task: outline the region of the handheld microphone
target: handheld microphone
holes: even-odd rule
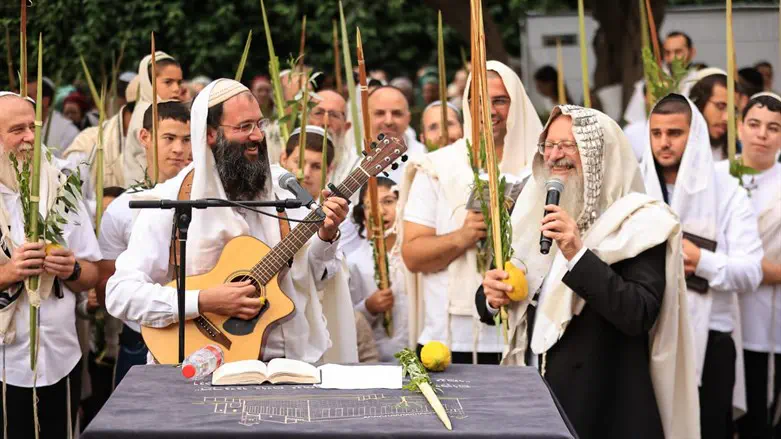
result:
[[[564,186],[563,182],[557,178],[551,178],[546,183],[546,198],[545,205],[559,205],[561,194],[563,192]],[[540,250],[541,254],[548,254],[552,245],[552,238],[546,237],[541,233],[540,240]],[[551,213],[547,210],[545,210],[544,215]]]
[[[281,188],[287,190],[295,196],[297,200],[301,201],[302,206],[309,208],[316,203],[310,193],[301,186],[294,174],[288,172],[279,177],[278,181]]]

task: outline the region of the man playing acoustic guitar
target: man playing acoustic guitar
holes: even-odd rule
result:
[[[271,177],[264,130],[266,124],[257,101],[248,89],[236,81],[219,79],[207,86],[194,101],[191,113],[193,162],[176,177],[156,187],[150,194],[160,199],[178,199],[184,184],[192,184],[190,199],[217,198],[233,200],[268,200],[289,197]],[[207,273],[226,263],[235,265],[234,270],[248,270],[264,255],[260,254],[228,254],[227,244],[234,238],[244,235],[253,237],[272,247],[280,242],[283,231],[278,220],[249,210],[220,207],[194,210],[188,236],[186,264],[188,280],[185,302],[185,319],[213,323],[216,318],[204,319],[203,314],[231,317],[224,325],[215,325],[210,329],[231,339],[236,350],[236,328],[245,328],[254,320],[258,325],[267,320],[258,312],[279,309],[281,300],[264,296],[274,282],[217,282],[211,287],[199,290],[191,289],[190,276]],[[263,361],[280,356],[316,363],[329,348],[339,348],[342,333],[355,333],[354,321],[333,322],[328,313],[341,301],[349,302],[349,291],[342,291],[321,297],[317,295],[318,286],[334,275],[328,266],[335,258],[339,225],[347,215],[347,202],[326,192],[322,207],[325,217],[316,234],[295,255],[291,265],[285,264],[277,277],[278,286],[292,302],[296,310],[279,325],[271,326],[252,341],[256,350],[262,341],[261,353]],[[164,328],[178,322],[176,288],[163,285],[174,278],[170,250],[173,210],[143,210],[136,220],[127,250],[116,261],[116,274],[107,282],[106,302],[109,312],[116,317],[137,322],[148,328]],[[156,359],[167,363],[151,344],[145,331],[145,339]],[[249,271],[255,281],[266,274]],[[268,214],[277,214],[273,208],[258,208]],[[188,351],[194,337],[189,337],[186,344]],[[231,344],[223,338],[227,354]],[[175,341],[168,349],[175,352],[177,348]]]

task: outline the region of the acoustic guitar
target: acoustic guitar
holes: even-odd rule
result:
[[[229,241],[224,248],[215,267],[207,273],[186,277],[186,289],[191,290],[201,290],[231,282],[251,281],[257,290],[257,294],[263,304],[258,314],[249,320],[207,313],[185,323],[185,356],[189,355],[208,344],[220,345],[225,355],[225,362],[254,359],[261,359],[266,340],[272,328],[291,318],[295,312],[294,302],[279,288],[277,275],[318,230],[323,219],[319,213],[312,211],[306,216],[305,221],[320,221],[315,223],[302,222],[272,249],[252,236],[239,236]],[[405,159],[406,145],[402,140],[380,134],[371,151],[332,193],[347,199],[371,178],[377,175],[399,158]],[[142,327],[142,335],[147,346],[157,361],[162,364],[178,364],[178,323],[162,328]],[[175,280],[167,286],[176,287]]]

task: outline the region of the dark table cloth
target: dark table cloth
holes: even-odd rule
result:
[[[378,437],[421,438],[440,437],[481,438],[496,437],[543,438],[573,438],[546,384],[534,368],[466,365],[453,365],[444,373],[431,374],[442,391],[438,394],[452,422],[453,432],[446,429],[421,394],[403,390],[326,390],[307,385],[277,385],[216,387],[207,382],[187,382],[175,366],[134,366],[83,435],[84,439],[213,438],[257,437],[268,438],[318,437]]]

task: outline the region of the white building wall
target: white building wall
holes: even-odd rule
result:
[[[548,64],[556,66],[556,46],[544,47],[543,40],[546,36],[575,35],[574,45],[563,46],[563,53],[566,84],[573,99],[579,103],[582,99],[582,87],[577,13],[553,16],[533,15],[526,18],[526,32],[522,21],[523,80],[532,100],[539,106],[546,106],[534,87],[533,74],[541,66]],[[781,62],[779,58],[779,5],[736,5],[733,10],[736,54],[738,68],[750,66],[761,60],[769,61],[774,67],[774,87],[781,90]],[[694,62],[701,62],[714,67],[726,68],[726,24],[725,7],[672,7],[667,9],[659,34],[662,38],[672,30],[681,30],[692,37],[697,52]],[[599,24],[587,15],[586,22],[587,45],[589,61],[589,73],[593,83],[593,74],[596,60],[591,43]]]

